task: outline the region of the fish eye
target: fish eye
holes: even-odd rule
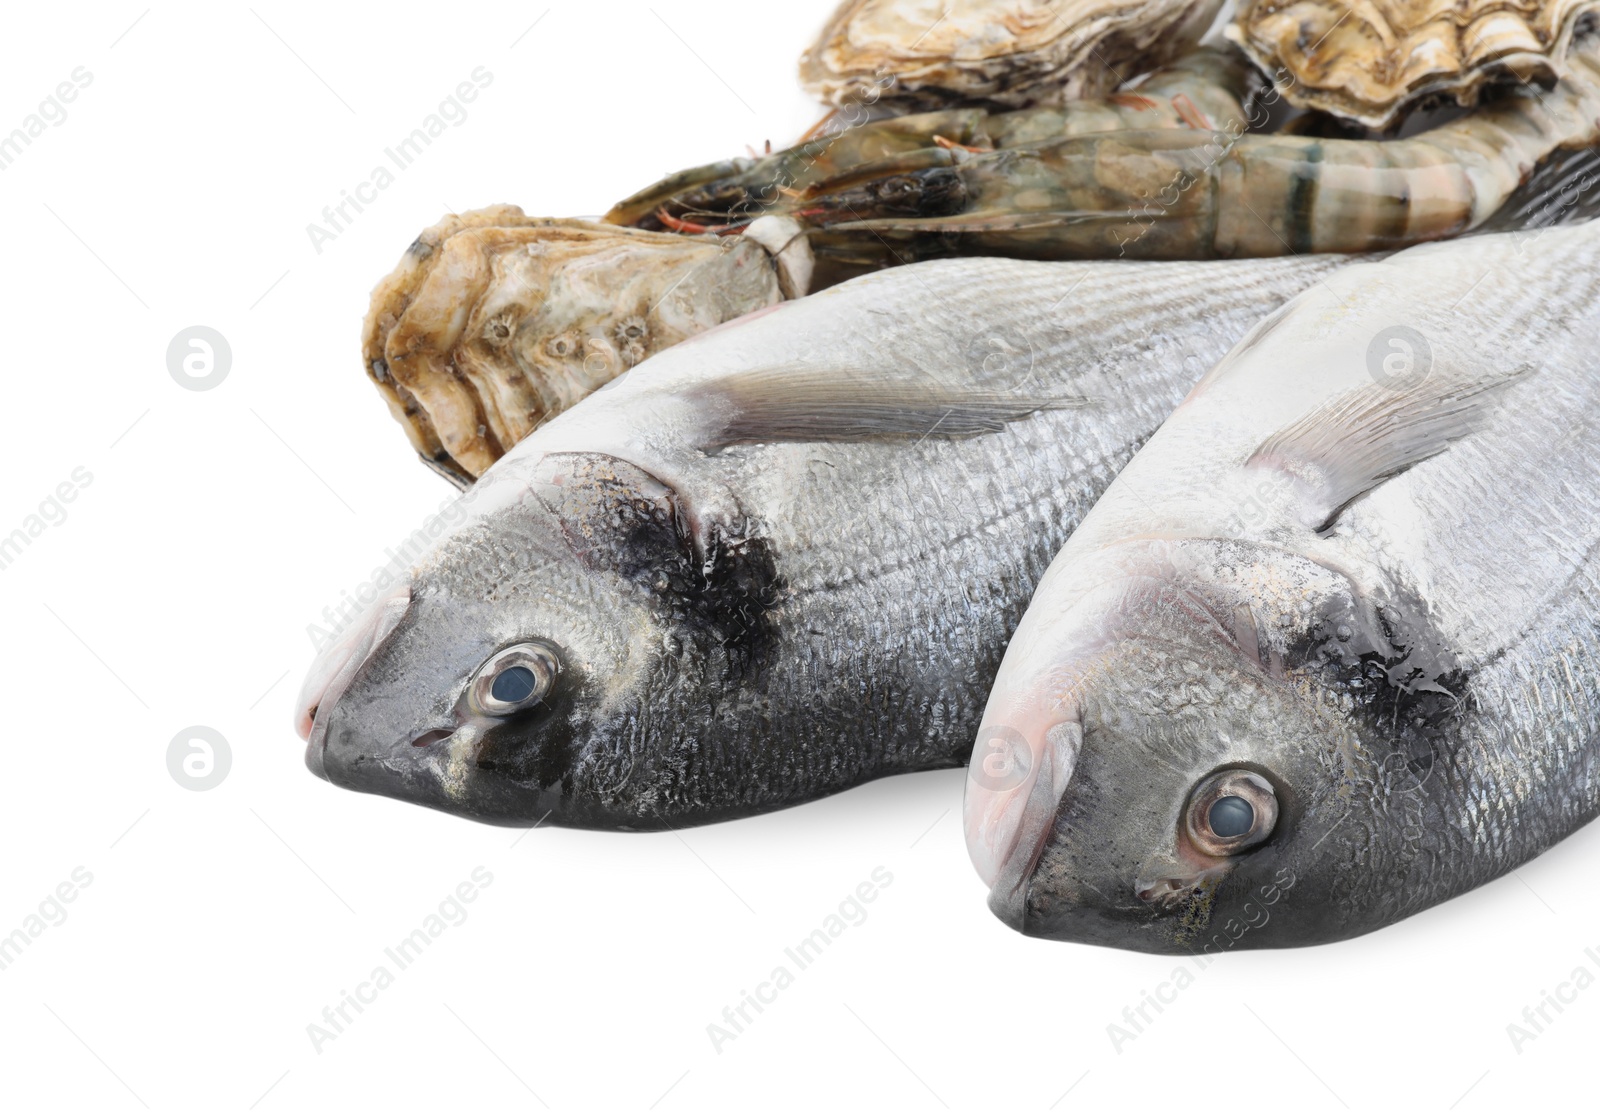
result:
[[[537,678],[530,668],[520,665],[516,665],[502,669],[494,676],[490,689],[491,697],[498,702],[515,705],[521,703],[530,697],[537,687]]]
[[[1231,769],[1215,773],[1201,781],[1190,794],[1186,823],[1189,837],[1202,852],[1217,857],[1237,854],[1258,845],[1269,837],[1276,823],[1278,809],[1276,793],[1270,781],[1251,770]]]
[[[1208,819],[1211,831],[1220,837],[1231,838],[1247,833],[1252,827],[1254,820],[1254,810],[1246,799],[1236,796],[1227,796],[1215,801],[1209,810]]]
[[[553,649],[541,642],[525,642],[502,649],[483,664],[475,674],[469,690],[470,705],[479,713],[495,717],[505,717],[538,704],[550,694],[559,670],[559,658]]]

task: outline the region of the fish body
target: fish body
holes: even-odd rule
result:
[[[1027,934],[1163,953],[1319,944],[1376,930],[1509,872],[1592,818],[1600,808],[1600,564],[1600,389],[1592,344],[1600,328],[1600,222],[1530,233],[1485,235],[1350,266],[1273,314],[1204,379],[1123,472],[1050,568],[1011,643],[986,711],[966,792],[967,843],[998,915]]]
[[[335,783],[495,822],[646,829],[706,822],[794,805],[883,775],[962,764],[1005,643],[1041,572],[1095,498],[1205,368],[1261,316],[1340,265],[1336,258],[1171,264],[950,261],[879,273],[709,331],[655,356],[523,440],[466,494],[462,520],[430,549],[396,591],[318,659],[302,693],[299,724],[311,769]]]

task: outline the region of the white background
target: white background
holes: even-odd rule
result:
[[[261,0],[260,5],[11,5],[4,19],[0,133],[11,130],[80,65],[93,82],[0,176],[8,237],[0,268],[7,337],[0,536],[18,527],[80,465],[94,480],[0,577],[6,748],[0,936],[19,925],[79,866],[94,880],[0,976],[0,1106],[9,1114],[518,1112],[1099,1112],[1130,1106],[1252,1112],[1591,1110],[1600,989],[1586,989],[1519,1055],[1506,1027],[1579,966],[1600,977],[1599,830],[1590,829],[1501,882],[1379,934],[1330,948],[1230,955],[1211,965],[1022,939],[990,916],[960,841],[958,772],[894,779],[777,815],[677,834],[634,836],[540,829],[526,836],[336,789],[309,776],[291,726],[292,699],[313,652],[307,629],[452,491],[418,464],[359,367],[357,337],[369,290],[418,232],[448,210],[512,201],[539,215],[592,215],[663,172],[793,137],[818,114],[794,83],[794,58],[825,16],[826,0],[791,3],[316,4]],[[479,65],[494,76],[471,110],[319,255],[306,228]],[[853,926],[719,1054],[706,1032],[880,865],[894,880]],[[307,1030],[480,865],[494,883],[336,1039],[316,1051]],[[170,339],[196,323],[222,331],[233,351],[227,380],[207,393],[180,388],[165,366]],[[231,744],[232,770],[214,791],[186,791],[167,772],[168,742],[194,724],[214,727]],[[1194,980],[1119,1052],[1107,1028],[1183,964]]]

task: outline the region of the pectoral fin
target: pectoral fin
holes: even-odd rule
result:
[[[1300,483],[1301,520],[1320,534],[1331,530],[1343,508],[1385,481],[1446,450],[1454,442],[1481,428],[1492,416],[1504,391],[1532,370],[1526,366],[1503,374],[1450,379],[1437,373],[1412,386],[1395,388],[1374,384],[1340,394],[1262,442],[1245,465],[1282,471]]]
[[[872,371],[818,371],[777,368],[724,377],[700,390],[722,418],[700,446],[708,452],[739,444],[785,441],[864,441],[886,439],[963,438],[998,432],[1008,424],[1044,410],[1085,407],[1085,397],[1031,395],[1022,390],[997,391],[925,381],[892,380]]]

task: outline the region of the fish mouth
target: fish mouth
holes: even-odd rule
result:
[[[320,652],[310,668],[297,700],[295,726],[297,734],[307,743],[305,758],[308,769],[321,779],[329,780],[324,755],[332,713],[356,673],[369,656],[396,628],[411,603],[411,585],[409,578],[391,593],[378,599],[330,645]]]
[[[1058,808],[1075,768],[1082,741],[1082,725],[1076,718],[1066,718],[1021,729],[1003,725],[989,726],[980,731],[966,785],[964,815],[968,852],[976,870],[990,889],[990,908],[1002,919],[1020,930],[1028,882],[1052,831]]]

